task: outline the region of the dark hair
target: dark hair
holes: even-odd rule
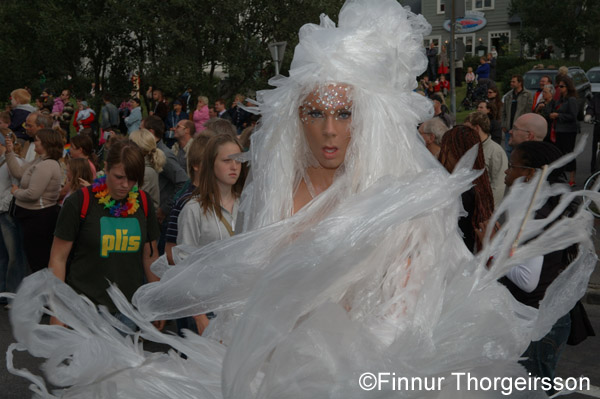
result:
[[[547,142],[531,141],[527,141],[520,144],[513,149],[513,151],[520,159],[523,165],[524,166],[537,169],[550,164],[564,155],[559,148],[552,144]],[[557,168],[549,174],[547,179],[549,183],[565,183],[564,167],[562,168]]]
[[[551,76],[547,75],[543,75],[540,79],[541,80],[543,78],[547,78],[549,82],[549,84],[552,84],[553,81]]]
[[[129,99],[131,100],[129,101],[133,101],[136,102],[139,106],[141,103],[141,102],[139,98],[133,97]]]
[[[44,128],[37,131],[36,135],[39,139],[43,147],[46,152],[48,158],[55,160],[62,158],[63,152],[64,147],[62,137],[58,133],[51,129]]]
[[[81,158],[76,159],[70,159],[67,164],[71,172],[72,178],[70,187],[72,192],[76,191],[82,187],[79,181],[79,178],[91,183],[93,179],[93,173],[88,160]]]
[[[226,105],[225,100],[223,98],[219,98],[215,100],[215,104],[218,103],[222,103],[220,104]]]
[[[93,149],[93,142],[91,137],[87,134],[79,134],[71,138],[71,144],[81,149],[84,155],[89,158],[94,165],[94,167],[98,168],[98,159]]]
[[[214,171],[214,164],[221,146],[228,143],[233,143],[238,146],[242,153],[242,148],[238,140],[234,137],[228,134],[219,134],[210,138],[206,146],[203,156],[200,171],[200,183],[194,191],[192,195],[197,197],[205,214],[211,208],[216,212],[217,217],[222,218],[222,213],[220,208],[221,198],[220,193]],[[245,180],[246,168],[242,163],[240,175],[236,183],[232,187],[233,196],[240,197]]]
[[[495,120],[497,116],[497,107],[495,103],[490,101],[482,100],[477,105],[484,103],[489,111],[488,116],[490,120]]]
[[[566,76],[562,76],[559,83],[563,83],[566,85],[567,93],[566,98],[573,97],[577,97],[577,92],[574,85],[573,81],[570,77],[565,75]]]
[[[103,100],[109,102],[111,101],[111,95],[109,93],[105,93],[103,96]]]
[[[143,125],[145,129],[152,131],[154,135],[157,139],[162,140],[164,136],[165,128],[165,124],[159,116],[155,115],[151,115],[142,120]]]
[[[474,211],[472,217],[472,226],[474,230],[478,229],[480,224],[489,220],[493,212],[494,206],[493,195],[488,174],[485,168],[485,160],[480,138],[476,131],[464,125],[458,125],[444,133],[442,140],[439,158],[442,163],[450,154],[457,161],[470,149],[475,145],[479,145],[478,152],[473,168],[476,170],[483,170],[483,172],[478,178],[474,180],[475,202]],[[481,249],[481,243],[478,236],[475,235],[477,250]],[[448,169],[447,165],[444,166]]]
[[[136,181],[139,187],[143,186],[144,182],[145,161],[141,149],[134,143],[126,139],[122,139],[112,142],[106,158],[106,172],[110,171],[117,164],[123,164],[126,175],[128,179]]]
[[[523,83],[523,76],[518,74],[515,74],[511,76],[511,79],[516,78],[518,82],[522,85]]]

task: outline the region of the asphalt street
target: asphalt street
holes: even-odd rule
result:
[[[588,377],[592,388],[588,391],[571,393],[564,397],[572,399],[583,398],[600,398],[600,374],[600,363],[597,358],[600,353],[600,336],[588,338],[578,346],[568,346],[563,353],[557,369],[557,375],[564,378],[571,377]],[[31,392],[28,388],[29,382],[22,378],[9,374],[4,365],[0,369],[0,399],[18,399],[31,397]],[[15,342],[8,318],[9,312],[0,308],[0,351],[5,352],[10,343]],[[588,137],[589,144],[586,148],[585,152],[578,157],[577,186],[582,187],[590,173],[591,137]],[[25,368],[36,374],[41,374],[40,368],[41,360],[33,357],[26,353],[20,352],[15,354],[15,367],[20,368]],[[600,335],[600,303],[591,296],[585,305],[594,329]],[[597,268],[592,277],[590,288],[600,288],[600,272]],[[591,133],[591,126],[582,124],[582,133]],[[151,351],[164,350],[164,347],[154,346],[147,346],[146,349]],[[598,253],[600,238],[596,232],[594,239]],[[596,225],[600,226],[598,219]]]

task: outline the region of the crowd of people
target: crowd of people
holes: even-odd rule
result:
[[[511,130],[517,135],[526,134],[556,145],[565,154],[572,152],[574,148],[578,130],[578,115],[583,113],[578,110],[576,89],[572,78],[568,76],[566,67],[561,67],[554,79],[547,75],[541,76],[539,88],[533,95],[524,88],[523,75],[512,75],[510,82],[510,89],[502,96],[498,87],[490,75],[489,68],[495,58],[490,54],[487,59],[482,57],[480,66],[475,75],[470,68],[464,79],[468,87],[474,85],[477,77],[477,86],[483,89],[478,96],[473,89],[467,91],[467,96],[472,97],[474,106],[490,118],[490,137],[498,144],[503,145],[507,157],[510,157],[513,146]],[[423,74],[416,91],[433,100],[436,105],[435,116],[442,118],[448,127],[454,126],[451,122],[453,118],[445,104],[445,96],[447,92],[439,82],[448,82],[442,73],[434,84],[430,84],[428,74]],[[542,116],[545,121],[546,131],[541,130],[542,122],[540,118],[536,119],[537,132],[532,130],[525,130],[515,123],[521,116],[532,113]],[[572,160],[567,167],[569,178],[568,182],[571,186],[575,185],[576,160]],[[593,99],[587,109],[587,114],[594,116]],[[592,173],[595,169],[595,151],[593,150]],[[480,70],[483,65],[485,70]]]
[[[513,237],[516,216],[510,213],[500,226],[493,215],[507,200],[527,200],[525,186],[573,146],[568,140],[572,82],[565,75],[558,81],[559,95],[535,106],[518,75],[503,98],[492,87],[479,108],[458,125],[444,103],[447,57],[440,62],[439,89],[422,97],[405,89],[426,66],[425,55],[413,37],[428,30],[422,20],[393,1],[350,1],[340,14],[340,34],[328,18],[304,31],[288,78],[277,81],[278,88],[261,93],[257,134],[250,140],[256,120],[239,94],[229,109],[221,98],[211,108],[208,97],[198,96],[195,108],[188,92],[168,103],[161,89],[150,88],[143,99],[134,97],[117,108],[105,94],[99,120],[83,98],[70,113],[70,92],[64,89],[51,107],[31,108],[25,89],[14,91],[12,111],[3,113],[1,182],[14,199],[1,216],[4,262],[10,266],[0,279],[7,290],[16,290],[15,275],[45,269],[78,293],[86,296],[124,336],[139,328],[150,331],[141,320],[151,320],[160,331],[171,314],[182,337],[192,331],[206,339],[171,340],[200,369],[198,381],[165,383],[170,392],[202,393],[207,397],[253,397],[256,392],[287,390],[289,398],[307,390],[357,389],[345,376],[332,385],[328,379],[344,365],[351,374],[371,363],[402,362],[429,365],[418,372],[438,374],[432,360],[450,370],[463,356],[474,373],[496,370],[500,361],[507,373],[524,374],[515,362],[526,347],[528,371],[537,376],[553,378],[558,356],[578,322],[569,316],[577,292],[555,285],[567,294],[556,312],[527,313],[513,303],[539,308],[548,288],[573,261],[574,245],[546,254],[539,248],[549,239],[544,230],[528,227],[519,248],[534,248],[535,258],[518,251],[508,257],[500,243]],[[100,322],[75,299],[56,303],[50,324],[72,328],[73,338],[86,328],[76,317]],[[547,222],[546,230],[558,235],[560,226],[547,219],[561,201],[563,169],[553,169],[536,219]],[[105,375],[85,360],[87,386],[117,383],[120,392],[129,391],[135,378],[118,368]],[[363,73],[373,67],[369,56],[400,53],[412,68],[399,76],[391,66],[378,75]],[[497,330],[494,320],[520,328],[538,318],[550,324],[539,341]],[[43,271],[26,280],[25,292],[53,296],[54,283]],[[161,384],[160,372],[181,359],[162,358],[148,390]],[[340,342],[351,342],[363,364],[346,357]],[[22,290],[13,306],[23,313],[31,306]],[[110,281],[138,311],[130,311],[109,288]],[[573,219],[580,230],[589,221],[583,212]],[[24,131],[11,130],[15,118],[24,121]],[[128,373],[143,372],[143,366],[127,364]],[[498,251],[482,259],[487,244]],[[493,353],[485,354],[495,328]],[[381,35],[395,37],[397,42],[380,41]],[[488,270],[498,278],[479,278]],[[523,190],[506,195],[515,184]],[[96,339],[112,340],[110,331]],[[72,138],[65,126],[77,130]],[[388,363],[406,371],[402,363]]]
[[[48,89],[38,98],[37,107],[30,104],[32,95],[25,89],[17,89],[11,93],[12,105],[0,114],[1,126],[0,149],[3,159],[0,169],[3,183],[2,236],[0,291],[15,292],[24,276],[52,265],[58,276],[99,304],[113,308],[106,294],[107,278],[124,287],[130,286],[129,296],[145,281],[152,281],[152,275],[118,271],[118,265],[133,255],[115,259],[95,259],[107,235],[92,232],[102,217],[115,214],[119,200],[129,204],[136,198],[136,212],[129,214],[138,218],[141,228],[125,228],[129,235],[116,252],[136,252],[142,247],[145,262],[132,264],[132,271],[142,264],[146,266],[166,249],[170,260],[173,244],[180,242],[202,244],[234,234],[238,197],[245,177],[238,162],[228,157],[248,148],[250,134],[257,119],[239,106],[245,99],[237,94],[233,106],[210,119],[211,109],[205,96],[199,96],[195,112],[187,114],[181,97],[168,106],[159,90],[150,90],[148,98],[152,107],[147,116],[143,117],[139,98],[130,98],[126,113],[120,112],[105,93],[99,119],[84,99],[77,99],[77,108],[71,103],[69,90],[63,90],[60,97],[53,99]],[[89,207],[90,216],[79,218],[83,201],[80,195],[86,191],[96,205]],[[120,180],[127,176],[128,191],[121,192],[113,176],[117,170]],[[190,215],[185,205],[191,199],[204,205]],[[204,169],[208,174],[199,173],[207,146],[209,164]],[[97,185],[106,185],[108,196],[98,197]],[[143,244],[154,241],[149,253],[144,246],[133,245],[133,241]],[[178,215],[183,209],[184,222],[178,230]],[[140,210],[138,193],[143,193],[146,199]],[[216,100],[216,109],[224,108],[224,99]],[[235,186],[234,196],[222,188]],[[80,265],[94,265],[94,273]],[[206,236],[211,228],[221,234]],[[145,221],[137,215],[143,211],[147,216]],[[220,153],[222,145],[228,148],[226,154]],[[64,128],[74,127],[75,134]],[[67,262],[71,273],[65,272]],[[127,129],[118,129],[123,123]]]

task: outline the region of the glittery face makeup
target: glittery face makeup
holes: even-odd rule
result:
[[[315,116],[320,113],[327,116],[332,116],[337,120],[351,118],[351,110],[352,102],[350,98],[350,88],[345,85],[329,85],[329,86],[316,89],[305,98],[300,108],[300,118],[303,123],[315,123]]]
[[[352,102],[350,98],[351,90],[349,86],[337,84],[332,84],[314,90],[303,100],[299,109],[299,114],[307,142],[311,151],[321,167],[329,169],[337,169],[344,161],[347,148],[351,135],[350,127],[352,119]]]

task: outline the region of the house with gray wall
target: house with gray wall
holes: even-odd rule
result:
[[[501,56],[509,51],[519,52],[519,42],[517,37],[520,26],[520,20],[516,18],[511,19],[508,14],[509,0],[465,0],[465,14],[463,18],[458,19],[455,37],[465,43],[465,55],[477,55],[490,52],[493,45]],[[432,40],[438,47],[440,43],[448,44],[450,40],[450,22],[445,13],[446,0],[422,0],[421,5],[421,13],[432,26],[432,33],[425,38],[424,44],[427,48]]]

